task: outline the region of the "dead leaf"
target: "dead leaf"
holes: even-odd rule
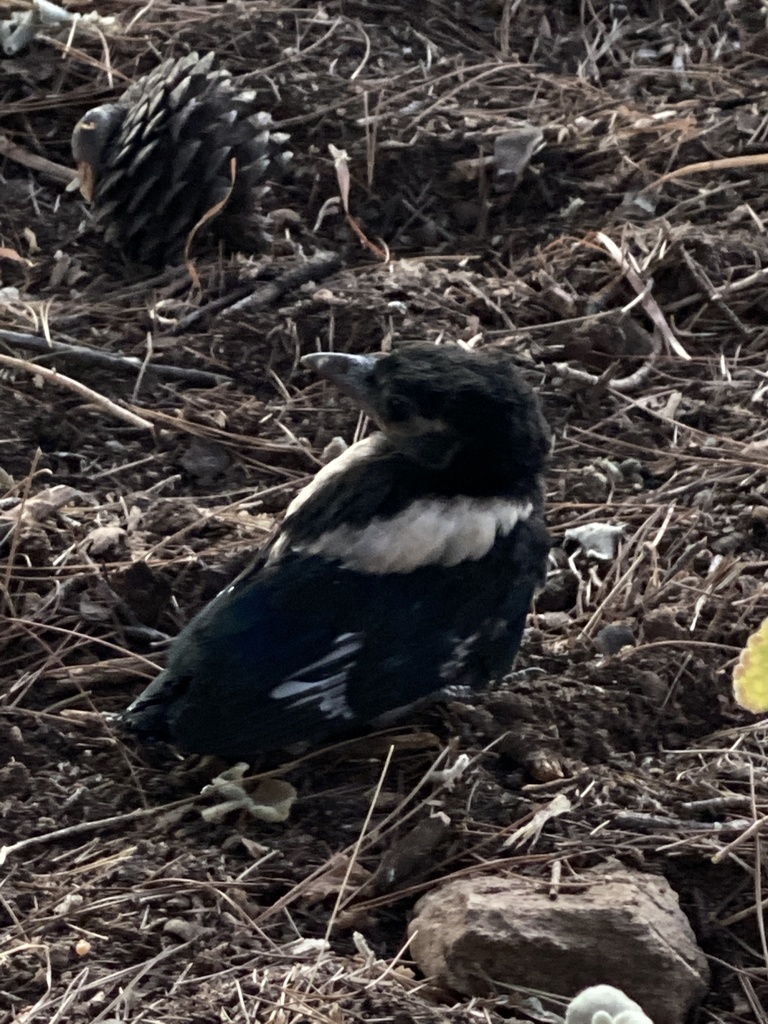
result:
[[[446,839],[451,826],[451,819],[442,811],[433,817],[426,818],[394,842],[385,852],[381,859],[374,878],[375,892],[387,892],[421,880],[432,871],[437,860],[437,852]]]
[[[539,127],[527,123],[523,123],[495,138],[493,160],[496,173],[499,178],[508,177],[520,178],[542,141],[543,133]]]
[[[30,227],[24,227],[22,232],[28,246],[30,254],[33,255],[40,251],[40,249],[35,232]]]
[[[330,866],[328,870],[308,884],[303,890],[303,900],[309,905],[317,903],[336,896],[344,884],[347,890],[362,888],[372,877],[372,873],[356,862],[352,866],[348,876],[347,872],[349,861],[347,857],[337,857]]]
[[[571,810],[572,804],[565,794],[559,793],[544,807],[535,812],[527,823],[523,825],[507,838],[501,848],[507,848],[525,843],[530,843],[530,849],[537,841],[546,822]]]
[[[16,250],[5,247],[0,247],[0,258],[10,260],[21,263],[29,267],[35,266],[32,261],[20,255]]]
[[[581,547],[586,557],[592,557],[604,561],[608,561],[616,556],[617,544],[624,530],[624,526],[595,522],[565,530],[565,540],[573,540]]]
[[[26,500],[7,512],[1,513],[3,517],[17,522],[32,521],[41,522],[50,517],[52,513],[76,498],[83,498],[82,493],[74,488],[66,485],[55,485]]]
[[[340,191],[343,206],[348,222],[359,239],[362,245],[367,248],[379,258],[383,260],[388,260],[388,252],[384,249],[368,239],[358,221],[351,213],[349,207],[350,177],[348,164],[349,158],[347,152],[329,144],[329,151],[334,159],[334,166]]]
[[[117,525],[108,525],[94,528],[86,537],[83,543],[83,547],[92,557],[98,557],[110,551],[116,554],[122,549],[123,553],[127,547],[127,535],[125,529]]]
[[[80,598],[78,606],[80,615],[87,621],[96,622],[104,622],[110,620],[118,600],[105,584],[97,583],[94,593],[83,593]]]
[[[230,169],[231,183],[224,198],[207,210],[191,229],[186,240],[184,254],[184,262],[197,288],[201,286],[199,276],[190,258],[190,251],[194,238],[200,229],[215,218],[224,209],[232,194],[237,174],[237,159],[233,157],[230,162]]]

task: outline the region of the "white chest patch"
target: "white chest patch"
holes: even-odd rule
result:
[[[490,550],[498,536],[507,536],[518,523],[527,519],[533,511],[532,503],[502,499],[474,498],[463,496],[452,498],[425,498],[417,500],[397,515],[388,518],[376,517],[364,526],[343,525],[327,532],[308,544],[292,547],[299,552],[339,560],[345,569],[375,574],[407,573],[419,568],[430,566],[448,567],[483,558]]]

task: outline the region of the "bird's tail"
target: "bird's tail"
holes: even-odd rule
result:
[[[179,686],[179,681],[173,678],[166,669],[116,718],[117,724],[143,738],[166,741],[171,740],[168,718],[168,700]]]

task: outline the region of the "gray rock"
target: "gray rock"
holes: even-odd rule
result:
[[[417,905],[417,914],[410,926],[411,950],[421,970],[443,987],[466,995],[494,995],[494,982],[542,990],[569,998],[586,986],[609,983],[620,988],[658,1024],[680,1024],[705,993],[708,985],[708,966],[673,890],[663,878],[627,871],[606,873],[595,870],[581,873],[582,891],[562,893],[553,901],[541,883],[523,878],[480,878],[455,881],[423,897]]]

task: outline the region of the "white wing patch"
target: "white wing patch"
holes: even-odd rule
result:
[[[290,542],[290,517],[309,499],[339,475],[345,472],[356,463],[376,455],[382,448],[390,446],[384,434],[379,432],[351,445],[347,450],[320,469],[311,481],[294,498],[288,506],[280,535],[272,546],[268,556],[268,562],[275,562],[285,554],[286,550],[293,547]]]
[[[294,677],[281,683],[269,692],[270,698],[284,702],[287,709],[312,706],[328,719],[340,718],[349,721],[356,717],[347,701],[347,681],[363,642],[362,633],[345,633],[336,638],[331,652],[317,661],[299,670]]]
[[[379,432],[353,444],[340,455],[324,466],[318,471],[309,484],[302,489],[291,502],[287,509],[285,518],[289,519],[307,500],[320,490],[332,479],[348,470],[353,464],[373,456],[384,447],[388,447],[389,443],[384,434]]]
[[[439,675],[441,680],[446,684],[454,683],[462,674],[480,636],[478,631],[460,641],[456,641],[450,658],[440,666]]]
[[[341,525],[306,545],[291,545],[294,551],[339,560],[344,568],[375,574],[406,573],[427,566],[451,567],[465,561],[478,561],[489,552],[497,537],[508,535],[518,522],[526,520],[533,511],[532,503],[506,499],[459,496],[454,498],[425,498],[416,500],[400,513],[388,518],[376,517],[364,526]]]

